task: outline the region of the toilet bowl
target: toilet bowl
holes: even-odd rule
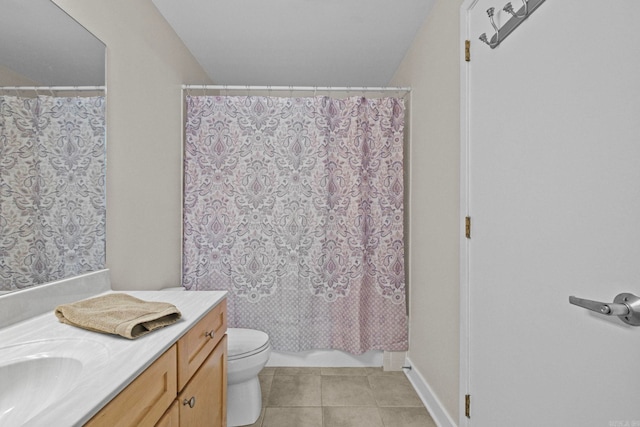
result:
[[[227,359],[228,363],[227,376],[227,427],[232,427],[248,425],[255,423],[260,415],[262,407],[262,397],[258,375],[267,362],[271,353],[271,347],[268,335],[262,331],[238,328],[227,328]]]

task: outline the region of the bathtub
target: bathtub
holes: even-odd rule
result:
[[[337,350],[313,350],[295,353],[291,352],[284,352],[273,350],[269,360],[266,366],[271,367],[382,367],[384,360],[384,351],[371,351],[358,355],[351,354]],[[183,290],[183,287],[170,287],[163,290]]]

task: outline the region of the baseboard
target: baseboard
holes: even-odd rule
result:
[[[412,365],[410,358],[407,357],[406,364],[412,368],[403,370],[438,427],[457,427],[456,423],[451,417],[440,401],[434,393],[428,383],[416,368]]]

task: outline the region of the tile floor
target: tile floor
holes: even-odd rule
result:
[[[259,376],[262,389],[263,409],[260,418],[250,427],[437,427],[430,416],[403,372],[385,372],[380,368],[280,368],[266,367]]]

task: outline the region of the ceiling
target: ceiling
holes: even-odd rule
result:
[[[216,84],[235,85],[309,86],[387,86],[435,0],[162,0],[152,0],[155,5],[210,77]]]

